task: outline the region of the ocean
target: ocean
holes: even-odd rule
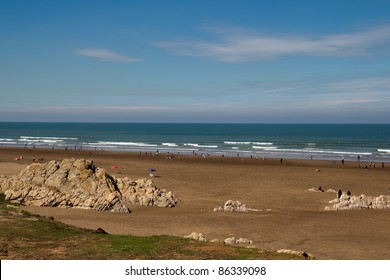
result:
[[[329,159],[336,160],[344,158],[350,160],[375,161],[390,162],[390,125],[386,124],[220,124],[146,123],[26,123],[0,122],[0,146],[9,146],[66,149],[114,150],[120,151],[172,153],[238,156],[309,159]]]

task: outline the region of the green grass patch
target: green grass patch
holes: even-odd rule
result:
[[[286,259],[297,258],[292,256],[254,249],[204,242],[200,242],[184,238],[164,235],[158,236],[139,236],[104,234],[98,234],[91,230],[83,229],[67,225],[49,218],[36,215],[23,211],[17,206],[10,205],[4,200],[4,195],[0,193],[0,259],[89,259],[96,260],[139,259],[157,260],[162,259],[217,259],[221,260],[228,259]]]

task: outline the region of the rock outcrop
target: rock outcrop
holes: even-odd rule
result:
[[[253,241],[246,238],[241,238],[229,237],[224,240],[224,244],[253,244]]]
[[[214,208],[213,212],[241,212],[258,211],[262,211],[262,210],[251,208],[246,207],[246,205],[240,201],[238,201],[228,200],[228,202],[227,200],[222,208],[222,206]]]
[[[329,192],[335,193],[337,192],[333,189],[329,189],[325,191],[320,185],[318,188],[311,188],[307,190],[310,192],[320,192],[318,193],[326,192],[331,193]]]
[[[334,205],[325,207],[325,210],[341,210],[364,209],[390,209],[390,196],[386,195],[381,195],[377,197],[367,196],[363,194],[359,196],[353,196],[343,193],[340,197],[328,202]]]
[[[214,239],[209,242],[216,243],[220,243],[233,245],[234,244],[253,244],[253,241],[246,238],[240,238],[230,237],[223,240],[215,239]],[[183,237],[193,239],[199,241],[207,241],[207,240],[203,235],[202,233],[194,232],[193,232],[189,235]]]
[[[10,177],[6,176],[0,176],[0,191],[5,194],[6,199],[14,203],[18,203],[26,205],[56,207],[61,207],[66,208],[70,207],[102,211],[121,212],[130,212],[128,205],[132,205],[136,204],[144,206],[173,207],[178,202],[172,192],[168,192],[164,189],[160,189],[155,186],[152,180],[148,179],[133,180],[129,178],[116,178],[107,173],[105,169],[97,167],[93,164],[92,160],[78,159],[65,159],[61,162],[53,161],[43,164],[35,163],[30,165],[18,175]]]
[[[190,235],[184,236],[184,238],[188,238],[193,239],[199,241],[207,241],[207,240],[203,235],[202,233],[194,232],[193,231]]]
[[[277,251],[277,253],[282,254],[297,255],[295,256],[303,257],[308,260],[315,260],[316,258],[311,254],[304,251],[297,251],[286,249],[281,249]]]

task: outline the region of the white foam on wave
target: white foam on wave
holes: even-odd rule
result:
[[[200,148],[218,148],[218,145],[205,145],[190,143],[186,143],[183,145],[188,146],[190,146]]]
[[[35,139],[38,140],[42,139],[43,140],[78,140],[78,138],[68,137],[47,137],[41,136],[37,137],[33,136],[20,136],[20,139],[25,139],[30,141]]]
[[[273,147],[263,148],[265,147],[261,148],[264,150],[276,152],[285,152],[298,153],[302,153],[306,154],[308,153],[327,154],[346,155],[368,155],[366,156],[372,155],[372,153],[366,152],[355,152],[345,151],[325,150],[315,150],[311,148],[296,149],[290,148],[281,148]]]
[[[305,149],[303,149],[312,153],[325,153],[332,154],[349,155],[372,155],[372,153],[368,152],[357,152],[343,151],[325,150],[315,150],[309,148]]]
[[[224,141],[224,144],[231,145],[252,145],[250,144],[257,145],[264,145],[269,146],[274,144],[275,143],[267,142],[260,142],[244,141]]]
[[[378,149],[377,151],[379,152],[386,153],[390,153],[390,149]]]
[[[97,146],[106,145],[110,145],[125,146],[129,146],[146,147],[156,147],[159,145],[153,144],[133,142],[113,142],[99,141],[96,143],[87,143],[90,145],[99,145]]]
[[[271,147],[259,146],[252,146],[253,149],[257,149],[268,150],[276,150],[279,148],[275,147]]]
[[[20,136],[20,138],[16,141],[23,143],[30,143],[41,144],[39,143],[49,144],[62,143],[68,140],[78,140],[78,138],[66,137],[59,137],[41,136]]]
[[[175,143],[162,143],[163,146],[173,147],[177,147],[178,145]]]
[[[252,143],[250,142],[242,142],[228,141],[224,141],[224,144],[231,145],[248,145]]]
[[[23,142],[36,143],[59,143],[64,141],[65,140],[56,139],[58,140],[51,139],[47,139],[42,138],[38,139],[18,139],[19,142]]]
[[[17,142],[13,141],[0,141],[0,144],[19,144]]]

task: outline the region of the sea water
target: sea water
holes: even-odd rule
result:
[[[284,158],[340,159],[351,160],[374,161],[390,162],[390,125],[386,124],[221,124],[145,123],[10,123],[0,123],[0,145],[34,148],[42,147],[60,149],[78,149],[127,151],[195,154],[202,154],[234,156],[242,156]]]

